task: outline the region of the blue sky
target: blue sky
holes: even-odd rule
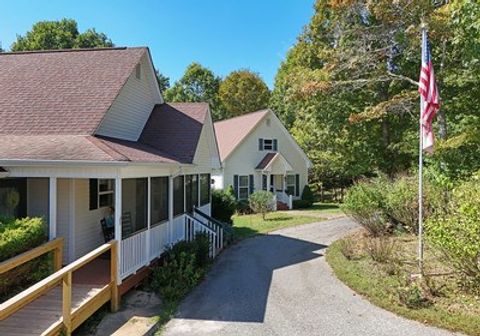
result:
[[[173,81],[179,78],[188,64],[197,61],[213,70],[217,74],[223,76],[236,69],[247,68],[259,73],[272,88],[275,74],[288,49],[295,43],[296,38],[313,13],[313,0],[164,0],[160,1],[146,0],[129,1],[97,0],[49,0],[41,1],[16,0],[0,2],[0,38],[3,48],[9,48],[17,34],[23,34],[30,29],[33,23],[42,20],[57,20],[65,17],[75,19],[78,23],[80,32],[91,27],[107,34],[117,46],[149,46],[151,50],[156,67]]]

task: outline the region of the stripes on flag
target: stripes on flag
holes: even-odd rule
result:
[[[433,151],[434,139],[432,123],[435,116],[440,107],[438,89],[436,83],[429,45],[427,33],[426,29],[422,29],[422,62],[419,83],[419,91],[421,98],[421,121],[423,137],[423,150],[431,152]]]

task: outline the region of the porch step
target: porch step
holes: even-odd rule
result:
[[[289,208],[287,204],[283,202],[279,201],[277,201],[277,210],[283,210],[281,211],[288,210],[289,210]]]

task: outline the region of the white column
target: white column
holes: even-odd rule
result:
[[[117,284],[121,284],[120,270],[122,266],[122,243],[121,245],[122,239],[122,224],[121,220],[122,216],[122,180],[118,175],[115,179],[115,239],[118,243],[118,261],[117,280]]]
[[[50,177],[49,180],[49,240],[56,238],[57,234],[57,177]]]
[[[146,235],[147,237],[146,248],[147,264],[149,264],[152,258],[150,251],[150,238],[151,218],[151,205],[152,207],[151,200],[151,177],[148,177],[147,182],[147,231]]]
[[[174,203],[173,196],[173,176],[169,176],[168,197],[168,236],[169,234],[168,240],[169,244],[173,244],[173,207]]]

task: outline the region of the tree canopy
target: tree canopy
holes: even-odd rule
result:
[[[218,92],[221,80],[221,78],[217,76],[209,69],[204,67],[198,63],[191,63],[186,69],[184,74],[172,87],[165,91],[164,96],[165,100],[169,102],[208,102],[210,105],[214,119],[220,119],[222,111],[218,98]]]
[[[164,75],[157,70],[155,70],[155,73],[158,85],[159,85],[160,92],[163,94],[166,90],[170,88],[170,78]]]
[[[318,185],[337,186],[347,184],[354,179],[380,170],[388,174],[394,174],[415,167],[418,157],[418,133],[419,97],[416,84],[420,69],[420,27],[423,19],[429,30],[434,65],[436,70],[442,105],[435,127],[439,138],[436,154],[426,160],[431,165],[441,167],[442,173],[459,176],[479,169],[479,154],[479,99],[480,63],[478,59],[479,46],[480,4],[474,0],[459,0],[454,2],[427,0],[372,1],[362,0],[316,0],[312,18],[278,70],[270,103],[313,161],[312,181]]]
[[[113,43],[104,33],[100,33],[93,29],[89,29],[82,33],[78,31],[77,21],[65,18],[58,21],[41,21],[34,24],[31,30],[24,35],[17,35],[17,39],[11,46],[11,51],[23,51],[61,49],[82,48],[105,47],[112,47]]]
[[[265,83],[258,74],[247,70],[238,70],[230,73],[222,82],[219,89],[219,97],[228,117],[231,117],[259,110],[268,106],[270,91]]]

